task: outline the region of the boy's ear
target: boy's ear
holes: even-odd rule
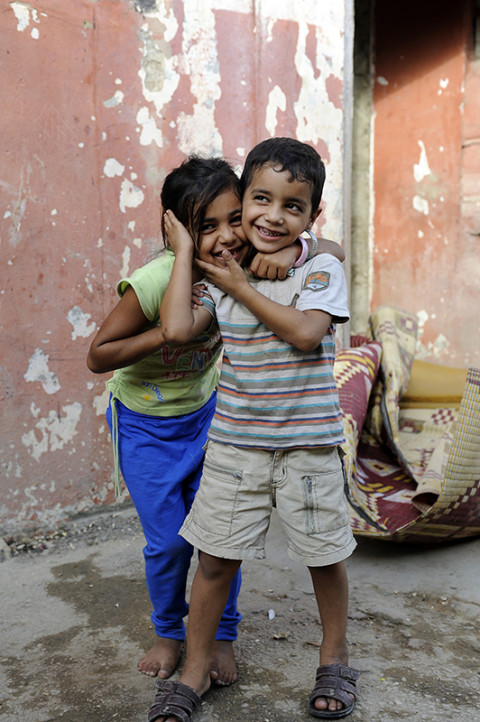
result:
[[[317,210],[312,213],[307,229],[311,229],[314,223],[320,214],[322,210],[323,209],[319,208]]]

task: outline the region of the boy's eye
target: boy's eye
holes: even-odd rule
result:
[[[289,209],[292,210],[299,212],[302,210],[298,204],[291,202],[293,203],[289,203],[285,206]]]
[[[256,194],[253,196],[254,200],[261,202],[268,202],[268,198],[264,195],[260,194]]]

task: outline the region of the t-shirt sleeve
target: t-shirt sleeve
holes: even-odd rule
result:
[[[334,323],[344,323],[349,320],[348,297],[347,284],[342,265],[338,259],[328,254],[320,254],[304,265],[302,269],[302,288],[295,307],[300,311],[313,310],[321,310],[331,315]]]
[[[168,285],[173,265],[173,258],[169,258],[169,254],[162,254],[162,255],[133,272],[130,277],[122,279],[117,285],[117,293],[121,298],[128,287],[132,287],[136,294],[143,312],[148,320],[152,322],[158,320],[160,307],[162,299]]]
[[[202,283],[206,286],[202,296],[202,305],[205,309],[209,311],[213,318],[216,319],[216,306],[215,295],[218,295],[219,290],[214,285],[203,279]]]

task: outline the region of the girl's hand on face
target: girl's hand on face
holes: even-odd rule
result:
[[[164,214],[164,225],[168,240],[170,246],[176,255],[182,252],[182,251],[194,253],[194,244],[191,236],[183,224],[179,221],[171,210],[167,210]]]
[[[225,266],[223,267],[219,265],[207,263],[196,259],[196,264],[199,266],[207,280],[213,283],[224,292],[236,298],[241,288],[249,285],[247,277],[243,269],[235,260],[229,251],[225,250],[222,255]]]

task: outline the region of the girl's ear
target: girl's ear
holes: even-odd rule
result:
[[[314,212],[312,213],[307,229],[311,229],[314,223],[320,214],[322,210],[323,209],[319,208]]]

